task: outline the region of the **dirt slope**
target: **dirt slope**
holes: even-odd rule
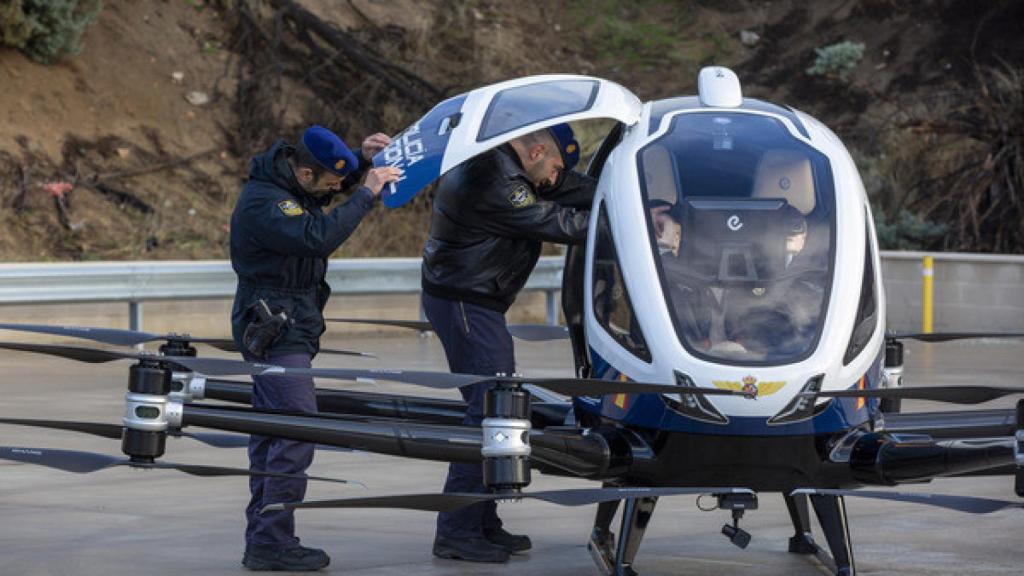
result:
[[[1024,61],[1018,27],[1024,13],[1022,2],[847,0],[750,2],[745,0],[590,0],[503,2],[496,0],[368,1],[324,2],[305,0],[299,3],[367,45],[377,54],[432,83],[449,96],[486,83],[527,74],[557,72],[593,74],[618,81],[647,99],[694,92],[697,69],[712,62],[732,66],[740,73],[747,94],[786,103],[819,116],[851,144],[877,195],[890,194],[894,176],[906,171],[892,160],[912,136],[903,126],[955,90],[970,85],[977,65]],[[87,31],[82,53],[51,67],[34,64],[14,50],[0,50],[0,238],[0,260],[225,258],[228,217],[246,171],[247,155],[239,151],[236,91],[240,60],[232,2],[107,0],[97,24]],[[352,144],[372,129],[395,133],[427,108],[381,97],[387,91],[368,80],[353,77],[350,88],[361,97],[332,111],[314,103],[301,77],[282,80],[276,101],[287,104],[276,136],[290,137],[304,123],[333,121]],[[377,210],[338,255],[416,255],[423,243],[427,200],[397,211]],[[843,40],[866,43],[865,57],[845,84],[805,74],[814,60],[814,49]],[[209,102],[198,106],[185,99],[194,90],[209,96]],[[597,141],[601,130],[584,128],[584,147]],[[740,42],[741,30],[760,36],[753,46]],[[310,62],[310,71],[333,63]]]

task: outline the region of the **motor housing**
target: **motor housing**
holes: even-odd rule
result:
[[[520,386],[499,383],[485,393],[481,449],[484,485],[496,492],[518,492],[531,482],[529,459],[531,451],[529,436],[531,431],[530,410],[530,394]]]
[[[166,441],[167,419],[167,397],[171,388],[171,370],[153,360],[144,360],[130,367],[128,389],[125,398],[125,413],[123,419],[125,427],[122,438],[122,452],[127,455],[134,461],[150,463],[164,454]]]

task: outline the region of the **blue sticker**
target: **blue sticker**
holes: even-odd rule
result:
[[[397,167],[405,171],[399,181],[386,186],[382,194],[382,201],[388,208],[395,208],[403,205],[441,175],[440,171],[446,148],[452,132],[461,118],[461,109],[467,95],[462,94],[439,103],[424,116],[393,139],[392,143],[372,158],[374,167],[389,166]]]

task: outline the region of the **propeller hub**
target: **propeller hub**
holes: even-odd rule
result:
[[[482,434],[481,453],[483,457],[483,469],[484,483],[488,488],[500,492],[516,493],[530,483],[529,457],[531,453],[529,438],[531,428],[530,413],[530,394],[518,384],[500,382],[485,393],[484,418],[481,425]]]
[[[168,395],[171,390],[171,369],[152,359],[144,358],[130,368],[128,388],[125,398],[125,410],[123,420],[125,428],[122,440],[122,451],[134,461],[150,462],[164,454],[166,440],[166,431],[168,427]]]
[[[190,345],[189,339],[189,335],[182,335],[170,334],[167,342],[159,347],[159,351],[162,355],[167,356],[197,357],[197,352],[196,348]]]

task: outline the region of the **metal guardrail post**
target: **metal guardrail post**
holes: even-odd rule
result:
[[[558,325],[558,313],[557,300],[555,296],[557,290],[545,290],[546,300],[546,313],[547,323],[550,325]]]
[[[143,313],[142,302],[138,301],[129,301],[129,329],[137,331],[142,330],[143,320]]]

